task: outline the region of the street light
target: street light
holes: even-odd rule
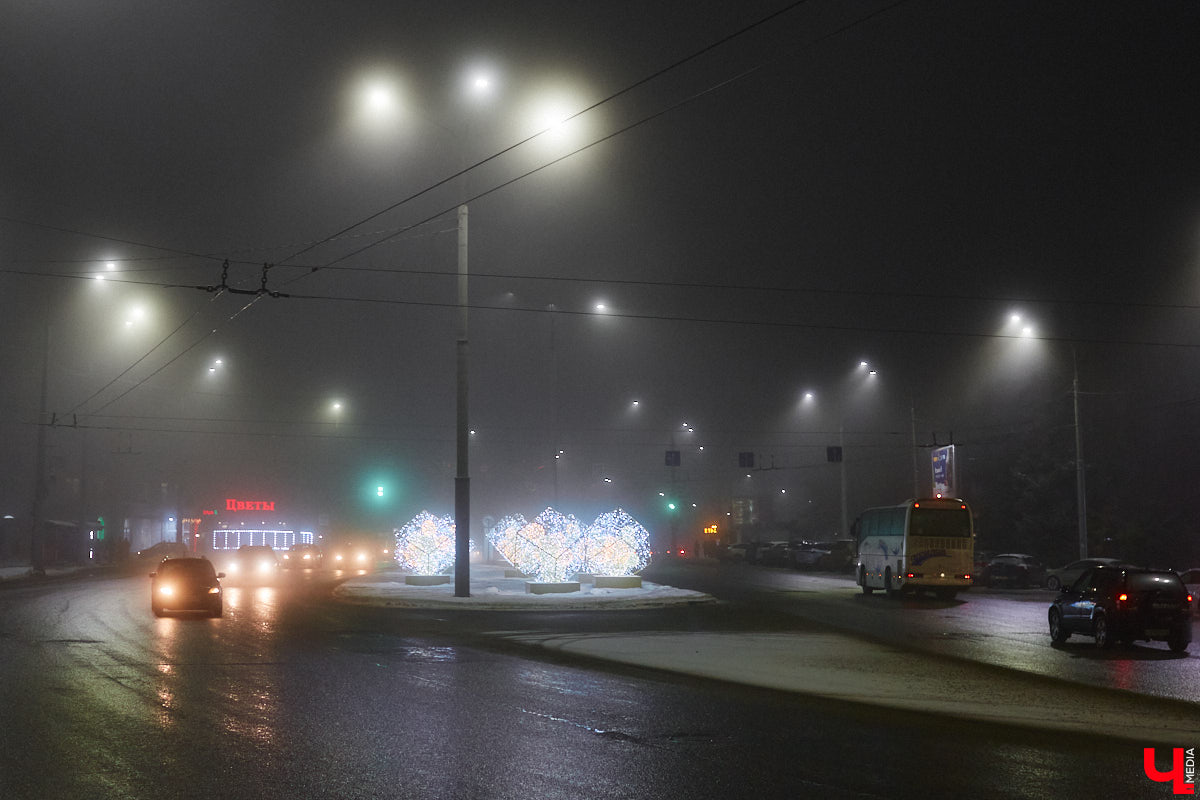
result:
[[[1086,472],[1082,452],[1083,447],[1079,400],[1079,381],[1077,355],[1072,345],[1072,401],[1076,478],[1077,522],[1079,559],[1088,558],[1087,504],[1086,499]],[[1020,346],[1021,354],[1028,358],[1030,345],[1043,341],[1037,334],[1035,325],[1018,312],[1014,312],[1009,315],[1005,326],[1001,330],[1000,336],[1014,339],[1013,344]]]

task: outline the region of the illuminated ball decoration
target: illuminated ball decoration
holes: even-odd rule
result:
[[[631,576],[644,569],[650,560],[649,533],[639,522],[620,508],[600,515],[586,530],[581,540],[580,559],[582,571],[605,576]]]
[[[528,521],[520,514],[516,514],[503,517],[487,534],[488,541],[510,564],[520,569],[517,562],[520,558],[520,545],[516,535],[521,529],[528,525]]]
[[[579,569],[580,542],[583,536],[582,526],[574,516],[562,514],[552,508],[547,508],[531,522],[526,522],[518,514],[504,519],[489,533],[489,539],[498,552],[516,568],[538,581],[547,583],[564,582]]]
[[[423,510],[402,528],[395,531],[396,544],[394,556],[398,564],[418,575],[433,575],[442,574],[453,564],[455,556],[455,521],[449,516],[438,518]]]

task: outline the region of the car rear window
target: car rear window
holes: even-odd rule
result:
[[[211,577],[215,575],[215,570],[210,562],[202,560],[189,560],[185,561],[167,561],[159,565],[158,572],[162,575],[188,575],[200,577]]]
[[[1128,575],[1128,585],[1130,589],[1141,592],[1150,591],[1164,591],[1181,595],[1185,593],[1185,587],[1177,575],[1166,573],[1133,573]]]

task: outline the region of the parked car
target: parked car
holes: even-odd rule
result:
[[[1045,567],[1033,556],[1025,554],[1000,554],[989,560],[978,577],[983,586],[1006,586],[1023,587],[1043,585],[1046,575]]]
[[[201,612],[219,618],[223,613],[222,589],[219,580],[225,574],[216,572],[211,562],[203,558],[180,557],[164,559],[149,576],[151,580],[150,603],[153,614],[160,617],[169,612]]]
[[[323,559],[323,552],[316,544],[303,543],[294,545],[282,555],[281,565],[286,568],[315,568],[321,566]]]
[[[1169,570],[1133,567],[1125,565],[1089,567],[1070,587],[1062,589],[1048,610],[1049,633],[1054,643],[1063,643],[1074,633],[1093,636],[1098,646],[1106,648],[1117,642],[1148,641],[1166,641],[1172,652],[1185,652],[1192,638],[1191,607],[1193,600],[1179,575]]]
[[[804,541],[795,543],[787,552],[787,565],[797,569],[814,569],[822,559],[829,555],[830,551],[813,542]]]
[[[757,550],[756,562],[766,566],[788,566],[790,542],[784,541],[773,541],[761,544]]]
[[[816,565],[817,569],[838,572],[843,572],[851,569],[855,565],[857,553],[856,542],[852,540],[835,540],[831,541],[814,543],[814,547],[825,554],[818,558]]]
[[[1112,566],[1120,563],[1120,559],[1104,558],[1090,558],[1076,561],[1059,568],[1046,570],[1045,586],[1053,590],[1057,590],[1064,586],[1071,586],[1085,570],[1095,566]]]
[[[722,547],[718,550],[718,560],[726,562],[742,562],[746,561],[747,549],[750,545],[745,542],[740,542]]]

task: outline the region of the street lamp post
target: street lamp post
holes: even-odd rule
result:
[[[1086,488],[1086,471],[1083,455],[1083,437],[1080,416],[1079,393],[1079,379],[1076,349],[1072,345],[1072,402],[1076,480],[1077,522],[1079,559],[1088,558],[1088,538]],[[1019,341],[1039,340],[1035,326],[1024,320],[1020,314],[1014,313],[1009,316],[1001,335]]]
[[[468,210],[465,204],[458,207],[458,334],[456,347],[457,425],[456,431],[457,465],[455,484],[455,511],[456,531],[455,554],[455,597],[470,597],[470,566],[469,562],[470,528],[469,427],[468,384]]]
[[[1088,547],[1085,472],[1082,451],[1082,433],[1080,425],[1079,404],[1079,383],[1077,363],[1073,347],[1072,351],[1073,363],[1073,404],[1076,468],[1077,507],[1078,515],[1077,523],[1079,540],[1079,559],[1087,559]]]

